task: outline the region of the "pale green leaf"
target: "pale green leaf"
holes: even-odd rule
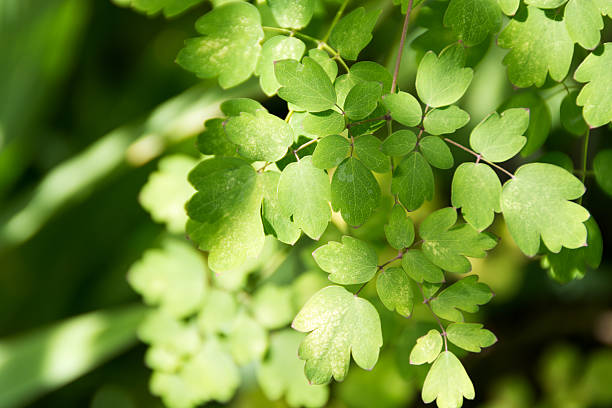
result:
[[[352,80],[357,82],[364,81],[370,81],[382,83],[382,93],[389,93],[392,83],[392,75],[384,66],[372,61],[361,61],[351,65],[349,74]]]
[[[469,122],[470,118],[469,114],[454,105],[446,107],[432,110],[433,111],[428,112],[423,121],[424,128],[427,133],[434,135],[449,134],[453,133],[458,129],[464,127]]]
[[[207,285],[205,264],[199,253],[184,241],[167,239],[164,243],[162,249],[149,249],[140,260],[133,264],[128,272],[127,279],[134,290],[142,295],[145,303],[152,306],[157,306],[162,310],[175,317],[179,318],[187,316],[195,312],[200,306],[206,294]]]
[[[231,331],[233,322],[237,311],[237,302],[233,295],[221,289],[216,288],[212,288],[208,293],[197,318],[198,326],[200,331],[203,335],[220,333],[226,335]]]
[[[498,0],[498,3],[502,11],[502,12],[508,16],[514,16],[520,4],[520,0]]]
[[[322,50],[317,48],[313,48],[308,51],[308,56],[310,57],[321,66],[328,76],[333,83],[338,73],[338,66],[335,60],[330,57],[327,51]]]
[[[540,237],[548,249],[555,253],[559,252],[562,247],[577,248],[586,244],[586,229],[583,223],[589,218],[589,212],[578,204],[571,201],[583,195],[585,191],[583,184],[575,177],[565,170],[557,166],[545,163],[530,163],[520,167],[515,174],[515,177],[504,184],[502,192],[502,210],[506,223],[511,235],[521,250],[528,256],[533,256],[539,251]]]
[[[447,207],[430,214],[421,224],[419,230],[421,238],[423,238],[422,251],[430,261],[442,269],[459,273],[465,273],[471,271],[471,265],[467,257],[475,257],[482,258],[486,256],[486,251],[496,246],[497,240],[488,234],[479,232],[468,224],[461,224],[455,225],[457,218],[456,208]]]
[[[300,236],[300,230],[288,216],[284,212],[278,197],[278,186],[280,178],[280,173],[276,172],[267,171],[260,175],[263,192],[262,215],[264,222],[265,232],[274,235],[279,241],[289,244],[294,244]]]
[[[232,98],[222,102],[220,106],[220,110],[228,117],[237,116],[244,112],[254,115],[260,110],[267,111],[258,101],[248,98]]]
[[[205,36],[186,40],[185,46],[179,53],[176,60],[178,64],[202,78],[209,78],[218,77],[219,84],[224,88],[236,86],[249,78],[255,69],[261,49],[260,42],[264,36],[261,24],[261,19],[258,9],[250,3],[233,2],[219,6],[206,14],[196,21],[196,30]]]
[[[291,330],[283,330],[272,335],[270,341],[269,352],[267,357],[257,369],[257,380],[263,392],[269,400],[274,401],[279,399],[284,395],[288,405],[292,407],[321,407],[325,405],[329,396],[329,390],[327,386],[309,384],[304,374],[304,362],[299,359],[296,352],[305,335]]]
[[[287,165],[282,172],[278,188],[278,194],[279,202],[285,214],[293,217],[293,221],[307,235],[313,239],[318,239],[326,228],[331,218],[331,209],[329,205],[331,198],[331,189],[328,175],[322,170],[315,167],[312,162],[312,156],[307,156],[297,162]]]
[[[473,69],[464,67],[466,57],[464,48],[459,44],[455,44],[447,47],[437,56],[431,51],[427,52],[422,58],[417,71],[416,82],[416,88],[421,101],[431,107],[436,108],[452,104],[461,98],[469,86],[473,76]]]
[[[497,342],[496,336],[490,331],[482,328],[483,324],[473,323],[451,323],[446,329],[448,340],[457,346],[471,352],[480,352],[482,348],[491,346]]]
[[[185,204],[190,219],[187,225],[187,235],[203,250],[209,251],[208,263],[210,268],[217,272],[234,269],[244,263],[246,259],[257,257],[263,247],[264,233],[260,214],[262,198],[262,191],[258,184],[255,170],[244,161],[234,158],[213,158],[201,162],[189,175],[189,182],[199,191]]]
[[[205,130],[199,134],[197,138],[197,147],[200,152],[206,155],[211,155],[227,157],[231,157],[238,156],[238,147],[227,138],[224,127],[225,120],[220,118],[213,118],[205,122]]]
[[[516,108],[525,108],[529,110],[529,125],[526,132],[527,142],[521,152],[522,157],[526,157],[537,151],[544,143],[549,135],[552,124],[551,114],[547,103],[537,92],[525,92],[516,94],[503,104],[503,109]]]
[[[364,165],[371,170],[378,173],[385,173],[391,170],[389,157],[388,157],[382,152],[380,139],[370,134],[357,137],[354,141],[354,152]]]
[[[363,7],[358,7],[340,19],[332,31],[330,38],[330,44],[338,51],[341,56],[350,60],[357,60],[358,56],[362,49],[368,45],[372,38],[372,30],[382,10],[378,9],[367,12]]]
[[[131,6],[134,10],[151,15],[156,14],[163,10],[163,13],[166,18],[174,17],[182,13],[188,9],[202,2],[202,0],[121,0],[113,0],[118,4],[122,6]]]
[[[476,152],[481,154],[487,160],[493,162],[502,162],[507,160],[518,154],[526,143],[527,139],[523,136],[529,125],[529,110],[521,108],[506,109],[500,116],[497,112],[494,112],[481,121],[472,131],[470,137],[470,145]]]
[[[312,157],[312,163],[317,167],[321,169],[329,169],[338,166],[346,157],[350,149],[350,142],[345,137],[338,135],[330,135],[319,140]]]
[[[168,230],[173,233],[184,233],[187,219],[185,208],[185,203],[195,191],[186,180],[186,176],[196,163],[196,159],[183,155],[172,155],[159,160],[158,170],[152,173],[139,194],[139,202],[151,215],[155,221],[165,223]]]
[[[331,184],[331,203],[334,210],[341,212],[343,218],[349,225],[358,226],[364,223],[378,206],[380,202],[381,194],[380,186],[370,170],[367,169],[361,161],[350,156],[339,165],[334,173]]]
[[[298,111],[294,111],[289,120],[289,124],[293,130],[294,136],[294,143],[297,143],[299,141],[300,137],[304,137],[308,139],[317,139],[318,137],[317,135],[307,132],[304,128],[304,120],[310,113],[303,111],[302,112]]]
[[[300,29],[308,25],[313,15],[315,8],[315,0],[267,0],[267,3],[277,23],[282,27],[297,29]]]
[[[508,68],[508,75],[511,82],[518,87],[528,87],[532,85],[543,86],[548,72],[554,81],[562,81],[567,75],[573,55],[573,42],[568,33],[564,22],[553,20],[546,16],[545,12],[530,5],[527,9],[528,14],[526,20],[512,19],[500,34],[498,38],[498,45],[503,48],[510,49],[503,61]]]
[[[463,318],[462,311],[470,313],[474,313],[478,311],[478,306],[488,303],[494,295],[486,284],[478,282],[478,276],[471,275],[456,282],[445,289],[430,302],[433,312],[441,318],[455,322],[462,322]]]
[[[585,58],[575,72],[574,77],[577,82],[588,82],[582,89],[579,94],[576,101],[578,105],[583,106],[583,115],[586,121],[592,128],[602,126],[612,121],[612,73],[610,68],[612,65],[612,43],[604,43],[602,53],[591,53]]]
[[[414,225],[412,219],[408,217],[404,209],[401,205],[396,204],[391,211],[388,224],[384,226],[385,235],[389,245],[396,249],[400,250],[408,247],[413,243],[415,235]]]
[[[391,311],[397,311],[397,313],[405,317],[411,316],[417,294],[419,293],[415,283],[409,279],[403,269],[398,267],[390,267],[380,273],[376,282],[376,287],[378,295],[385,307]]]
[[[310,382],[314,384],[324,384],[329,382],[332,376],[338,381],[342,381],[346,376],[349,366],[351,353],[358,367],[371,370],[378,360],[379,350],[383,343],[379,315],[375,308],[366,300],[356,296],[339,286],[329,286],[316,293],[306,304],[294,319],[292,326],[295,330],[303,332],[311,332],[300,345],[299,354],[301,359],[306,360],[305,373]]]
[[[433,199],[434,193],[434,183],[433,172],[430,166],[420,152],[413,152],[403,159],[394,172],[392,182],[391,189],[393,194],[397,194],[400,201],[409,211],[413,211],[420,207],[424,201]]]
[[[300,60],[304,54],[305,46],[302,41],[294,37],[278,36],[274,36],[266,41],[263,46],[254,74],[260,77],[260,87],[266,95],[271,96],[275,94],[280,86],[276,78],[274,71],[274,62],[280,60],[289,59]]]
[[[352,120],[359,120],[364,118],[371,114],[376,108],[382,93],[382,83],[369,81],[364,81],[356,84],[348,93],[344,102],[344,110],[347,117]]]
[[[468,46],[477,45],[484,41],[490,33],[496,33],[501,26],[502,21],[500,8],[496,0],[451,0],[447,9],[444,15],[444,25],[451,28],[460,40]]]
[[[289,147],[293,142],[294,136],[291,127],[283,120],[274,115],[262,110],[258,110],[255,115],[250,113],[244,112],[237,116],[230,117],[226,122],[225,127],[226,134],[229,140],[238,146],[238,153],[242,156],[248,159],[258,161],[276,161],[285,156]]]
[[[329,278],[332,282],[340,284],[357,284],[369,281],[375,274],[378,268],[378,258],[375,250],[365,242],[349,236],[342,236],[342,243],[336,242],[332,242],[320,247],[313,252],[313,257],[318,266],[326,272],[330,274]]]
[[[464,219],[478,231],[482,231],[488,227],[493,223],[495,212],[501,212],[501,195],[502,187],[498,177],[492,168],[483,163],[462,163],[456,170],[452,180],[451,197],[453,206],[457,208],[461,208]]]
[[[232,355],[237,364],[244,365],[254,361],[259,361],[263,356],[268,346],[268,335],[266,330],[254,319],[245,313],[240,313],[234,322],[234,326],[229,335],[229,344]]]
[[[154,309],[145,318],[142,323],[138,328],[138,336],[142,342],[165,348],[168,352],[179,355],[181,357],[193,356],[201,347],[201,339],[196,325],[185,322],[172,316],[160,309]]]
[[[410,364],[415,365],[421,365],[427,363],[431,364],[437,359],[442,349],[443,340],[438,330],[432,329],[425,335],[417,339],[416,343],[410,354]]]
[[[525,3],[531,6],[534,6],[543,9],[554,9],[561,6],[567,2],[569,0],[526,0]]]
[[[430,369],[425,379],[422,391],[422,398],[425,403],[430,403],[436,400],[437,408],[460,408],[463,404],[463,398],[470,399],[474,399],[475,395],[474,387],[470,379],[460,361],[452,352],[444,351],[439,356]]]
[[[572,91],[563,98],[560,108],[560,121],[562,125],[566,130],[575,135],[578,136],[584,135],[588,129],[588,126],[584,120],[581,107],[577,105],[576,101],[579,91]]]
[[[387,94],[382,97],[384,107],[388,110],[392,118],[392,119],[405,126],[417,126],[421,121],[421,106],[415,97],[408,93],[400,91],[400,92],[392,94]]]
[[[302,125],[305,131],[312,135],[322,137],[341,133],[345,128],[345,119],[341,114],[333,110],[322,111],[324,112],[310,113],[306,113]]]
[[[411,131],[406,129],[402,129],[393,133],[382,142],[381,149],[383,153],[389,156],[403,156],[413,151],[416,145],[417,139],[415,134]]]
[[[255,318],[265,329],[277,329],[287,325],[292,321],[295,313],[293,309],[292,296],[292,289],[288,286],[279,286],[269,283],[257,289],[252,298],[252,310]]]
[[[450,169],[454,163],[454,158],[447,144],[439,136],[426,136],[418,142],[419,149],[427,161],[434,167],[442,169]]]
[[[425,256],[421,250],[417,249],[410,249],[402,256],[402,266],[408,276],[417,282],[421,283],[425,282],[436,283],[441,283],[445,281],[444,274],[442,270],[435,265]]]
[[[597,153],[593,162],[593,169],[595,174],[595,178],[598,184],[604,192],[605,192],[612,197],[612,152],[611,148],[606,150],[602,150]]]
[[[604,26],[603,20],[598,6],[594,0],[587,1],[573,0],[569,0],[564,10],[564,19],[566,26],[568,32],[573,41],[587,49],[593,49],[599,44],[600,38],[600,32]]]
[[[278,91],[278,95],[284,100],[310,112],[316,112],[323,111],[333,108],[336,102],[336,96],[333,85],[324,69],[311,57],[304,57],[301,64],[294,60],[285,60],[277,61],[275,65],[275,72],[276,78],[282,87]]]

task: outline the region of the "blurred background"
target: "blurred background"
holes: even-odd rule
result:
[[[284,104],[276,98],[264,99],[255,82],[249,82],[235,90],[221,91],[214,81],[201,82],[173,62],[185,39],[195,35],[192,23],[211,7],[203,2],[178,17],[146,16],[104,0],[0,0],[0,288],[0,407],[163,407],[162,401],[149,392],[150,369],[144,365],[146,346],[138,341],[136,331],[146,313],[142,301],[125,279],[129,269],[150,248],[160,247],[168,238],[183,239],[156,221],[139,203],[139,194],[164,156],[199,158],[194,142],[205,120],[216,115],[220,101],[235,94],[260,99],[270,111],[284,115]],[[499,218],[492,231],[504,239],[486,259],[473,261],[474,269],[497,295],[477,316],[500,340],[495,346],[463,360],[477,391],[476,401],[465,401],[465,407],[612,407],[612,200],[588,177],[584,203],[598,223],[604,242],[601,266],[564,285],[550,278],[540,258],[526,259],[515,246]],[[419,310],[411,320],[396,318],[375,302],[381,313],[385,343],[379,364],[371,373],[353,368],[345,382],[330,386],[329,407],[420,407],[419,389],[425,373],[408,365],[408,355],[415,341],[431,323]],[[504,52],[491,41],[469,51],[476,76],[461,106],[473,115],[463,138],[476,123],[511,98],[540,98],[544,116],[550,114],[550,133],[544,145],[525,158],[508,163],[513,170],[524,160],[533,160],[551,152],[564,152],[578,169],[581,164],[581,140],[560,127],[559,108],[566,91],[554,82],[530,96],[511,88],[501,64]],[[249,291],[264,281],[287,282],[302,276],[310,277],[293,299],[296,310],[324,282],[325,274],[318,271],[309,254],[317,246],[303,237],[292,251],[273,243],[267,254],[240,277]],[[441,26],[439,2],[431,1],[414,18],[399,85],[410,91],[419,57],[430,47],[437,51],[452,41]],[[402,17],[398,8],[386,3],[373,39],[361,56],[390,67],[396,54]],[[257,384],[253,365],[241,367],[241,387],[228,404],[237,407],[286,407],[284,400],[270,402]],[[415,214],[416,219],[449,203],[451,171],[436,172],[437,198]],[[605,127],[591,131],[590,151],[612,148],[612,129]],[[338,6],[332,1],[320,4],[312,29],[315,33]],[[383,235],[381,219],[373,220],[355,234],[374,240]],[[324,239],[336,239],[345,227],[337,219]],[[601,42],[612,40],[612,27],[608,18]],[[470,159],[453,151],[457,162]],[[550,154],[541,160],[566,160]],[[586,54],[576,47],[577,60]]]

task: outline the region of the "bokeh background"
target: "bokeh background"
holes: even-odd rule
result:
[[[136,329],[144,314],[141,300],[126,281],[126,272],[147,248],[159,246],[168,234],[138,203],[139,193],[163,156],[180,153],[198,158],[194,141],[205,120],[215,114],[219,101],[233,93],[260,99],[273,113],[284,114],[284,104],[278,99],[264,99],[253,81],[231,92],[222,92],[213,81],[201,82],[173,62],[185,39],[194,35],[193,21],[211,8],[206,2],[176,18],[148,17],[104,0],[0,0],[0,406],[126,408],[164,406],[148,390],[150,371],[144,364],[145,346],[136,339]],[[612,407],[612,200],[588,177],[584,203],[600,226],[604,242],[602,267],[587,272],[584,278],[562,285],[550,279],[538,259],[526,259],[516,248],[499,219],[493,231],[504,239],[487,259],[474,261],[474,271],[497,293],[492,303],[482,308],[478,318],[499,337],[498,344],[463,361],[477,389],[477,400],[465,402],[465,407]],[[414,341],[428,324],[424,314],[407,321],[387,318],[382,315],[386,345],[374,372],[352,369],[345,383],[332,385],[329,407],[422,407],[417,386],[423,375],[408,366],[407,357]],[[501,63],[504,53],[492,41],[470,51],[470,61],[475,67],[475,79],[460,105],[473,115],[468,130],[517,91],[508,82]],[[552,129],[544,147],[531,156],[530,160],[550,151],[563,151],[580,167],[582,141],[566,132],[559,124],[559,106],[565,91],[552,84],[541,92],[551,111]],[[439,51],[449,40],[424,33],[432,15],[424,9],[411,28],[400,83],[405,90],[412,87],[418,59],[428,47]],[[361,57],[390,66],[398,46],[399,12],[390,2],[385,6],[373,39]],[[283,407],[284,401],[267,401],[248,368],[244,370],[242,387],[229,405],[239,407]],[[416,214],[416,218],[449,203],[451,171],[436,172],[437,198]],[[286,261],[295,277],[314,266],[305,259],[313,244],[303,239]],[[591,132],[590,152],[612,147],[612,131],[604,126]],[[602,40],[612,41],[612,27],[608,18]],[[338,225],[331,227],[330,238],[343,229]],[[320,6],[332,10],[338,6],[330,1]],[[524,159],[520,158],[508,164],[514,170]],[[469,159],[454,151],[457,162]]]

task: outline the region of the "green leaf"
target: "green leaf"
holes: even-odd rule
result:
[[[457,408],[463,406],[463,398],[472,399],[476,396],[473,385],[467,373],[459,360],[452,352],[444,351],[439,356],[430,369],[425,379],[422,391],[422,399],[425,403],[429,403],[435,400],[439,408]]]
[[[349,225],[356,226],[362,225],[370,216],[379,204],[381,196],[381,191],[377,181],[371,172],[363,165],[361,161],[350,156],[339,165],[334,173],[331,184],[331,201],[333,209],[341,212],[343,218]]]
[[[294,111],[289,120],[289,124],[293,130],[295,143],[299,142],[300,137],[304,137],[308,139],[317,139],[317,135],[307,132],[304,128],[304,120],[310,113],[303,111],[305,112]],[[305,147],[302,151],[307,149]]]
[[[425,200],[429,200],[433,199],[434,193],[434,181],[432,169],[420,152],[413,152],[406,156],[397,167],[393,175],[391,189],[393,194],[397,194],[400,201],[409,211],[413,211],[419,208]]]
[[[235,319],[233,328],[229,336],[230,349],[236,363],[240,365],[244,365],[254,361],[259,361],[263,356],[267,349],[268,343],[267,332],[260,324],[251,317],[244,313],[242,313]]]
[[[242,264],[248,257],[253,258],[257,257],[263,247],[264,235],[260,212],[263,191],[258,187],[256,172],[249,164],[237,158],[213,158],[201,162],[188,176],[189,181],[198,191],[185,206],[190,219],[187,225],[187,234],[201,249],[209,251],[208,264],[213,271],[218,272],[234,269]]]
[[[442,270],[435,265],[425,256],[421,250],[417,249],[410,249],[402,256],[402,266],[408,276],[417,282],[421,283],[425,282],[436,283],[440,283],[445,282],[444,274]]]
[[[338,73],[338,66],[335,60],[330,57],[327,51],[322,50],[317,48],[313,48],[308,51],[308,55],[316,62],[321,66],[328,76],[333,83]]]
[[[300,29],[307,26],[313,15],[315,8],[315,4],[314,0],[267,0],[267,3],[275,19],[279,26],[287,28]]]
[[[461,98],[469,86],[473,76],[473,69],[464,67],[466,57],[465,52],[461,45],[455,44],[447,47],[440,52],[438,57],[431,51],[427,52],[420,62],[417,72],[416,81],[416,86],[417,92],[421,100],[430,107],[436,108],[452,104]],[[440,78],[446,78],[442,82]]]
[[[487,160],[493,162],[503,162],[515,156],[523,147],[526,143],[527,139],[523,136],[529,125],[529,110],[521,108],[507,109],[499,115],[497,112],[494,112],[481,121],[472,131],[470,137],[470,145],[476,152],[481,154]]]
[[[229,141],[226,135],[224,127],[225,120],[220,118],[213,118],[205,122],[205,130],[197,136],[197,147],[200,152],[206,155],[212,155],[228,157],[238,156],[238,146]]]
[[[417,140],[416,136],[412,131],[405,129],[399,130],[393,133],[382,142],[381,149],[383,153],[389,156],[403,156],[413,151],[416,145]]]
[[[329,278],[332,282],[340,284],[357,284],[366,282],[372,279],[378,268],[378,258],[375,250],[365,242],[349,236],[342,236],[342,243],[336,242],[330,242],[320,247],[312,253],[313,257],[318,266],[326,272],[330,274]]]
[[[435,314],[444,319],[456,322],[463,322],[463,317],[461,310],[470,313],[474,313],[478,311],[478,306],[488,303],[494,295],[486,284],[478,282],[478,276],[471,275],[456,282],[444,290],[436,297],[432,300],[430,304]]]
[[[133,264],[128,272],[127,279],[134,290],[142,295],[145,303],[152,306],[157,306],[162,310],[170,315],[179,318],[192,314],[199,308],[207,290],[206,269],[200,254],[189,245],[182,241],[167,239],[163,245],[163,249],[149,249],[140,260]]]
[[[602,150],[597,153],[593,162],[593,169],[595,174],[595,178],[598,184],[604,192],[605,192],[612,197],[612,149],[608,149],[606,150]]]
[[[372,135],[363,135],[354,139],[354,152],[365,166],[371,170],[378,173],[385,173],[391,170],[389,158],[382,152],[380,139]]]
[[[344,102],[344,110],[347,117],[352,120],[359,120],[364,118],[371,114],[376,108],[382,93],[383,84],[379,82],[364,81],[356,84],[348,93]]]
[[[330,38],[330,44],[338,51],[341,56],[350,60],[357,60],[358,56],[362,49],[366,47],[372,39],[372,30],[382,10],[373,10],[368,12],[362,7],[358,7],[340,19],[332,31]]]
[[[181,357],[191,357],[201,348],[201,340],[196,325],[185,322],[170,315],[160,309],[154,309],[147,315],[138,328],[138,336],[140,340],[146,343],[165,348],[170,353],[177,354]]]
[[[306,113],[303,122],[303,127],[306,132],[321,137],[341,133],[345,128],[345,119],[340,113],[331,110],[314,113]]]
[[[319,140],[312,157],[312,163],[317,167],[321,169],[329,169],[338,166],[346,157],[350,149],[350,142],[345,137],[338,135],[330,135]]]
[[[452,272],[465,273],[471,271],[471,265],[467,257],[475,257],[482,258],[486,256],[486,250],[490,250],[497,244],[497,240],[485,233],[481,233],[468,224],[455,225],[457,218],[457,211],[451,207],[446,207],[431,214],[421,223],[419,231],[422,239],[423,237],[422,251],[430,261],[441,268]]]
[[[357,83],[364,81],[370,81],[382,83],[382,92],[386,93],[390,92],[392,81],[392,75],[384,66],[372,61],[361,61],[351,65],[349,74],[351,79]]]
[[[526,132],[527,142],[521,152],[522,157],[526,157],[534,153],[543,145],[547,138],[551,128],[551,114],[547,104],[537,92],[524,92],[513,96],[503,105],[502,109],[517,108],[525,108],[529,109],[529,125]]]
[[[520,0],[498,0],[498,3],[502,11],[502,12],[508,16],[514,16],[520,4]]]
[[[416,296],[418,289],[413,281],[409,279],[403,269],[398,267],[391,267],[381,272],[376,281],[376,287],[378,295],[385,307],[391,311],[396,310],[398,314],[407,317],[411,316]]]
[[[401,205],[395,204],[389,217],[389,223],[384,226],[385,235],[389,245],[396,249],[400,250],[408,247],[413,243],[415,235],[414,225],[412,219],[408,217],[404,209]]]
[[[548,249],[555,253],[559,252],[562,247],[577,248],[586,244],[586,229],[583,223],[590,217],[588,211],[579,205],[570,201],[578,198],[584,194],[585,188],[579,180],[567,171],[557,166],[545,163],[530,163],[520,167],[517,171],[514,178],[505,183],[503,187],[501,204],[503,215],[511,235],[521,250],[528,256],[533,256],[537,253],[540,246],[540,236]]]
[[[261,49],[260,42],[264,36],[261,24],[261,17],[256,7],[249,3],[237,2],[232,2],[220,6],[207,13],[196,21],[196,30],[205,36],[185,40],[185,46],[179,53],[176,60],[184,69],[194,72],[199,78],[210,78],[217,77],[221,87],[228,88],[238,85],[248,79],[255,70],[257,62]]]
[[[497,342],[496,336],[490,331],[482,328],[483,324],[473,323],[451,323],[446,330],[448,340],[457,346],[471,352],[480,352],[482,347],[489,347]]]
[[[527,0],[524,2],[528,5],[537,7],[543,9],[553,9],[557,8],[561,6],[567,2],[567,0]]]
[[[492,168],[483,163],[462,163],[456,170],[452,180],[451,197],[453,206],[457,208],[461,208],[464,219],[478,231],[482,231],[488,227],[493,223],[495,212],[501,212],[501,195],[502,187],[498,177]]]
[[[275,62],[275,72],[277,80],[282,86],[278,91],[278,95],[284,100],[310,112],[318,112],[331,109],[336,104],[336,95],[329,77],[325,71],[316,61],[309,57],[304,57],[301,64],[294,60],[283,60]]]
[[[123,5],[132,7],[136,11],[152,15],[156,14],[163,10],[163,13],[166,18],[174,17],[182,13],[188,9],[202,2],[202,0],[123,0],[123,4],[119,4],[119,0],[115,0],[116,4]]]
[[[277,329],[285,326],[291,322],[295,313],[293,309],[292,291],[289,286],[279,286],[269,283],[257,289],[252,299],[252,310],[255,318],[265,329]]]
[[[271,96],[276,93],[280,86],[276,78],[274,71],[274,61],[289,59],[298,60],[302,59],[305,49],[305,44],[300,40],[294,37],[278,36],[274,36],[266,41],[263,45],[260,58],[259,59],[254,74],[260,77],[260,87],[266,95]]]
[[[447,144],[438,136],[426,136],[418,142],[419,148],[422,154],[431,165],[437,168],[444,169],[449,169],[454,165],[454,160],[451,152]]]
[[[571,158],[566,154],[561,152],[555,151],[550,151],[539,157],[537,161],[540,162],[553,164],[563,168],[569,172],[573,172],[574,168],[573,162]]]
[[[567,30],[572,40],[587,49],[593,49],[599,44],[600,38],[600,31],[603,29],[604,25],[601,13],[595,1],[587,1],[569,0],[564,10],[564,19]]]
[[[433,110],[428,112],[423,121],[424,128],[427,133],[434,135],[449,134],[453,133],[458,129],[464,127],[469,122],[470,118],[469,114],[454,105]]]
[[[523,21],[513,18],[500,34],[498,38],[498,45],[503,48],[510,49],[503,61],[508,68],[508,75],[511,82],[518,87],[528,87],[532,85],[543,86],[548,72],[554,81],[562,81],[567,75],[573,55],[573,42],[570,37],[563,21],[556,21],[547,17],[544,11],[530,5],[527,9],[527,18]]]
[[[417,126],[421,121],[421,106],[415,97],[408,93],[400,91],[400,92],[392,94],[387,94],[382,96],[383,104],[386,109],[390,112],[392,119],[405,126]]]
[[[303,339],[304,335],[291,330],[284,330],[271,335],[269,352],[267,357],[257,369],[257,380],[265,396],[272,401],[278,400],[284,395],[289,406],[294,407],[304,406],[309,407],[321,407],[325,405],[329,396],[329,387],[321,385],[310,385],[304,374],[304,362],[299,359],[296,354],[300,343]]]
[[[279,160],[284,157],[292,143],[294,138],[292,129],[285,121],[263,110],[259,110],[255,115],[244,112],[237,116],[230,117],[225,124],[226,135],[230,141],[238,146],[238,153],[242,156],[248,159],[258,161],[269,161],[273,162]]]
[[[421,365],[426,363],[431,364],[437,359],[442,349],[443,340],[438,330],[432,329],[425,335],[417,339],[416,343],[410,354],[410,364],[415,365]]]
[[[598,54],[594,53],[589,54],[582,62],[575,72],[574,79],[579,82],[588,82],[582,89],[579,94],[576,101],[578,105],[584,107],[583,112],[584,119],[592,128],[604,125],[612,120],[612,75],[610,71],[610,67],[612,63],[612,43],[607,43],[603,45],[603,52]]]
[[[231,331],[233,322],[237,312],[237,303],[233,295],[223,290],[213,287],[208,293],[205,299],[202,307],[197,317],[197,321],[200,332],[205,335],[219,333],[227,335]]]
[[[547,253],[542,262],[542,267],[548,270],[548,273],[551,278],[561,283],[567,283],[576,279],[582,279],[586,273],[588,267],[593,269],[597,269],[601,262],[603,251],[603,245],[601,233],[593,217],[590,217],[585,223],[587,230],[587,246],[575,249],[562,248],[559,253]]]
[[[331,197],[331,190],[328,175],[322,170],[315,167],[312,162],[312,156],[307,156],[297,162],[287,165],[282,172],[278,187],[278,194],[279,202],[286,216],[293,216],[293,221],[307,235],[313,239],[318,239],[326,228],[331,218],[331,211],[329,204]]]
[[[451,28],[458,38],[464,42],[467,46],[471,46],[479,44],[485,40],[489,33],[496,33],[501,26],[502,20],[499,6],[496,0],[451,0],[447,9],[444,15],[444,25]]]
[[[139,202],[151,215],[156,222],[165,223],[168,230],[173,233],[184,233],[187,217],[184,206],[186,202],[191,196],[195,192],[186,180],[186,176],[196,163],[196,159],[183,155],[172,155],[159,160],[158,170],[150,175],[147,182],[140,192],[139,197]]]
[[[294,319],[292,327],[301,332],[311,332],[300,345],[299,354],[301,359],[306,360],[305,373],[310,382],[314,384],[324,384],[329,382],[332,376],[338,381],[342,381],[346,376],[349,366],[351,353],[358,367],[370,370],[376,363],[382,343],[382,336],[379,316],[375,308],[366,300],[356,296],[339,286],[329,286],[316,293],[306,304]]]
[[[267,171],[260,175],[263,188],[263,193],[262,216],[265,221],[264,227],[267,233],[271,233],[281,242],[293,245],[300,236],[300,230],[284,212],[278,197],[278,186],[281,174],[277,172]]]
[[[267,111],[258,101],[248,98],[233,98],[224,101],[220,106],[221,111],[228,117],[237,116],[244,112],[254,115],[260,110]]]
[[[576,100],[578,95],[578,91],[572,91],[563,98],[560,108],[560,115],[559,115],[562,126],[571,133],[578,136],[584,135],[588,129],[588,125],[586,124],[582,115],[582,109],[577,105]]]

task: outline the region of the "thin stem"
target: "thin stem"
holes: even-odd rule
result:
[[[510,177],[514,179],[515,178],[514,174],[513,174],[502,167],[494,163],[490,162],[485,159],[479,154],[468,148],[448,138],[444,138],[444,140],[454,145],[471,154],[477,158],[477,160],[481,160],[493,167],[501,171]]]
[[[317,139],[313,139],[303,144],[296,149],[292,150],[295,152],[297,152],[310,145],[317,142],[319,140]]]
[[[370,122],[377,121],[386,120],[390,120],[390,116],[388,115],[381,115],[383,116],[372,118],[366,119],[350,123],[345,126],[349,129],[354,126]]]
[[[349,2],[349,0],[344,0],[344,1],[337,12],[329,28],[322,41],[325,42],[328,40],[333,30],[338,22],[342,16]]]
[[[320,41],[319,44],[320,48],[326,51],[330,54],[331,54],[334,59],[337,60],[346,71],[347,72],[349,72],[349,67],[340,55],[339,52],[330,46],[324,41]]]
[[[588,148],[590,132],[590,128],[587,128],[584,139],[583,149],[582,164],[582,168],[581,181],[584,186],[584,184],[586,179],[587,171]],[[578,204],[582,204],[583,196],[581,196],[578,200]]]
[[[297,31],[284,28],[275,27],[267,26],[263,26],[262,28],[267,31],[276,32],[289,35],[290,36],[294,36],[301,39],[319,44],[321,41],[319,39]]]
[[[434,312],[430,304],[430,300],[426,297],[421,283],[417,282],[416,281],[417,286],[418,286],[423,298],[423,303],[426,304],[426,305],[437,322],[442,332],[442,334],[444,341],[445,351],[448,351],[447,337],[445,329],[440,319]]]
[[[285,118],[285,122],[287,122],[288,123],[293,115],[294,111],[290,109],[287,114]]]
[[[391,89],[391,93],[394,93],[396,88],[399,71],[405,42],[410,15],[412,10],[413,0],[409,0],[409,1],[403,25],[401,37],[398,54],[395,65]]]

